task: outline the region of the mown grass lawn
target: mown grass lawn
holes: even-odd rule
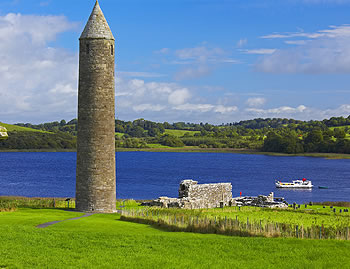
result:
[[[155,229],[147,225],[119,221],[119,214],[97,214],[83,219],[62,222],[43,229],[35,228],[38,224],[50,221],[71,218],[81,214],[55,209],[21,209],[15,212],[0,212],[0,268],[147,268],[235,268],[239,267],[252,268],[350,268],[350,242],[330,240],[311,240],[268,238],[248,238],[233,237],[210,234],[201,234],[170,232]]]

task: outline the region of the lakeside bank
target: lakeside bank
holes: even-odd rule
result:
[[[350,154],[330,153],[308,153],[292,154],[272,152],[265,152],[256,150],[248,149],[217,148],[210,148],[188,147],[179,147],[173,148],[169,147],[155,148],[116,148],[116,152],[165,152],[192,153],[196,152],[201,153],[223,153],[242,154],[265,155],[270,156],[293,157],[299,156],[302,157],[312,157],[330,159],[350,159]],[[0,150],[0,153],[5,152],[76,152],[76,149],[8,149],[4,150]]]

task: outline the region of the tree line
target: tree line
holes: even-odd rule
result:
[[[132,121],[123,121],[118,119],[115,121],[116,147],[133,148],[145,148],[155,144],[172,147],[193,146],[204,148],[231,148],[252,149],[264,151],[290,153],[317,152],[329,152],[350,153],[349,145],[350,117],[334,117],[320,121],[303,121],[291,119],[277,118],[256,119],[217,125],[206,123],[191,123],[179,122],[171,123],[165,122],[161,123],[140,119]],[[0,148],[30,148],[34,149],[41,148],[76,148],[77,119],[73,119],[67,122],[64,120],[34,125],[29,123],[17,123],[18,126],[27,127],[53,133],[44,135],[39,133],[24,134],[20,132],[9,132],[9,139],[0,142]],[[172,130],[184,131],[182,135],[174,135]],[[57,137],[52,136],[54,133]]]

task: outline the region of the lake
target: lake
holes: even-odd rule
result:
[[[275,192],[275,196],[284,197],[290,203],[295,202],[299,203],[313,201],[350,201],[350,160],[332,160],[309,157],[288,157],[242,154],[220,153],[186,153],[120,152],[115,154],[117,159],[117,199],[153,199],[162,196],[177,197],[179,182],[184,179],[192,179],[204,183],[231,182],[233,187],[233,196],[239,196],[239,194],[255,196],[261,194],[268,195],[271,191]],[[12,152],[10,153],[0,153],[0,196],[55,197],[75,197],[75,185],[76,153],[72,152]],[[292,190],[276,189],[274,185],[275,179],[287,181],[304,177],[311,180],[315,186],[312,190]],[[317,186],[328,186],[330,189],[318,189]]]

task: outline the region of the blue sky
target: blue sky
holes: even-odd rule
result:
[[[100,5],[116,39],[116,68],[117,72],[116,87],[116,117],[123,120],[142,118],[157,121],[173,121],[224,123],[260,117],[284,117],[304,120],[328,118],[334,116],[349,116],[350,109],[350,0],[162,0],[100,0]],[[0,0],[0,121],[12,123],[19,122],[29,122],[36,123],[64,119],[69,120],[76,117],[77,103],[78,39],[94,5],[95,0]]]

